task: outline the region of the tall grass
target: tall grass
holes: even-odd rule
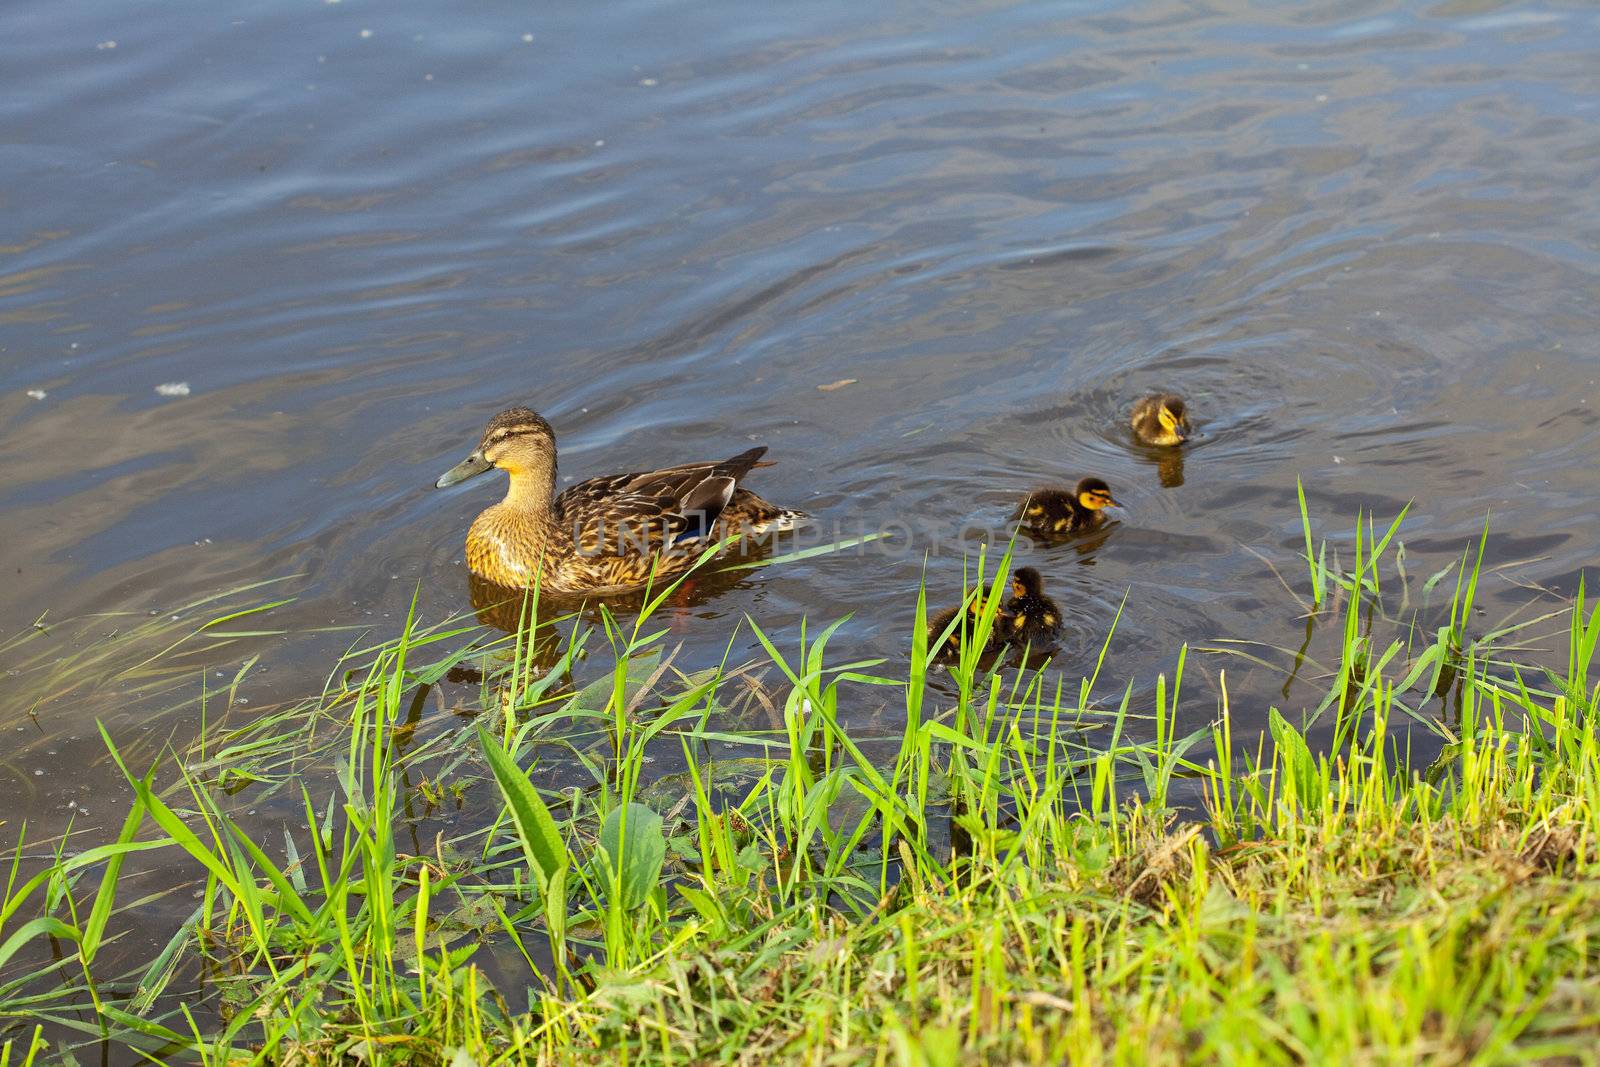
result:
[[[938,1064],[978,1058],[1039,1062],[1235,1057],[1272,1062],[1365,1057],[1452,1060],[1582,1056],[1600,1023],[1600,996],[1589,989],[1600,931],[1600,886],[1592,884],[1600,795],[1591,670],[1600,623],[1581,590],[1566,614],[1564,670],[1508,658],[1539,619],[1470,632],[1484,545],[1461,561],[1450,605],[1414,604],[1397,534],[1403,514],[1384,529],[1358,522],[1351,567],[1306,535],[1315,611],[1339,629],[1320,702],[1291,715],[1273,707],[1261,736],[1240,736],[1224,673],[1216,706],[1181,709],[1188,650],[1153,685],[1100,692],[1110,635],[1091,674],[1070,688],[1055,671],[982,665],[971,650],[945,674],[929,662],[923,593],[903,673],[840,652],[842,620],[781,637],[746,619],[761,657],[683,669],[657,616],[673,589],[652,592],[635,616],[575,623],[555,651],[537,635],[535,602],[519,635],[492,639],[454,620],[426,627],[411,614],[393,641],[351,649],[316,699],[243,722],[218,721],[194,747],[136,766],[106,737],[134,800],[117,841],[78,855],[58,854],[25,882],[14,859],[0,920],[0,963],[47,938],[70,948],[49,971],[25,970],[0,993],[12,1019],[39,1003],[58,1028],[198,1062],[506,1063],[803,1059]],[[113,920],[135,915],[118,897],[125,864],[156,853],[195,877],[197,907],[158,956],[108,982],[99,975]],[[982,598],[968,650],[982,648],[1011,565],[1009,552],[975,559],[968,595]],[[483,677],[471,717],[421,713],[440,679],[469,666]],[[875,734],[852,725],[863,704],[904,706],[903,722]],[[284,816],[281,844],[240,816],[244,800]],[[1449,668],[1458,704],[1446,718],[1424,710]],[[1411,758],[1416,729],[1441,753],[1426,767]],[[1331,742],[1313,747],[1306,730],[1331,714]],[[29,1032],[6,1047],[31,1062],[38,1040]]]

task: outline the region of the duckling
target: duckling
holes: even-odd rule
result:
[[[487,424],[476,450],[436,481],[436,488],[448,487],[498,467],[510,475],[506,497],[477,516],[467,534],[466,557],[471,573],[507,588],[534,588],[551,594],[620,593],[677,576],[692,566],[706,547],[736,532],[750,538],[793,528],[806,518],[802,512],[775,506],[739,484],[768,449],[757,446],[721,462],[692,463],[658,470],[588,479],[556,494],[556,448],[553,428],[544,418],[526,407],[513,407],[497,414]]]
[[[1104,522],[1104,508],[1121,506],[1112,496],[1108,485],[1101,479],[1088,477],[1079,481],[1074,490],[1046,488],[1033,491],[1022,503],[1012,519],[1021,521],[1022,528],[1031,535],[1045,539],[1058,538],[1095,529]]]
[[[942,664],[958,661],[965,640],[971,639],[975,634],[984,601],[981,596],[974,595],[966,604],[967,619],[953,629],[947,639],[938,645],[933,644],[962,611],[962,606],[947,608],[936,615],[928,622],[928,638],[931,660]],[[987,656],[1000,650],[1006,645],[1012,627],[1003,609],[996,616],[980,656]]]
[[[1132,409],[1131,425],[1135,438],[1141,444],[1158,447],[1176,446],[1187,440],[1190,431],[1184,399],[1174,394],[1155,394],[1139,400]]]
[[[1007,640],[1019,647],[1031,645],[1035,650],[1043,647],[1061,631],[1061,613],[1055,602],[1042,592],[1042,576],[1034,567],[1022,567],[1011,576],[1012,597],[1004,604],[1003,613],[1007,628]]]

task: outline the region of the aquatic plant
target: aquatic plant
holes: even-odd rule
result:
[[[1367,518],[1355,531],[1350,570],[1325,545],[1313,566],[1316,618],[1335,647],[1325,661],[1279,646],[1218,642],[1197,652],[1276,666],[1320,694],[1295,716],[1273,707],[1260,737],[1241,737],[1223,669],[1216,703],[1194,709],[1185,648],[1153,684],[1103,691],[1110,634],[1088,675],[1070,688],[1056,670],[979,665],[975,649],[943,674],[928,661],[925,596],[920,592],[903,675],[839,651],[840,622],[780,637],[745,619],[761,657],[684,667],[657,616],[672,588],[655,591],[635,616],[572,620],[552,652],[534,601],[514,636],[409,616],[393,639],[349,649],[315,699],[211,719],[195,744],[136,763],[107,736],[134,799],[116,841],[75,855],[60,841],[41,863],[17,842],[0,917],[0,1013],[29,1021],[4,1054],[32,1063],[42,1020],[59,1046],[73,1034],[200,1062],[504,1063],[814,1059],[940,1064],[976,1057],[1033,1062],[1117,1060],[1580,1057],[1592,1046],[1600,1002],[1592,982],[1600,924],[1595,842],[1600,826],[1600,756],[1591,673],[1600,620],[1581,588],[1566,610],[1470,631],[1484,548],[1430,577],[1414,600],[1395,521],[1380,538]],[[162,948],[118,953],[147,899],[122,900],[130,866],[160,859],[169,887],[191,871],[197,904]],[[967,580],[991,626],[1011,559],[978,554]],[[1567,663],[1535,667],[1529,634],[1559,622]],[[424,714],[448,677],[476,679],[476,700]],[[844,712],[876,701],[895,709],[871,729]],[[1427,597],[1459,566],[1452,602],[1434,607]],[[1437,696],[1445,665],[1456,673],[1447,700]],[[1309,739],[1325,713],[1332,733]]]

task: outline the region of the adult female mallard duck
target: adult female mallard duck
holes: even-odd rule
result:
[[[470,572],[505,587],[538,589],[554,594],[621,593],[676,576],[690,567],[708,546],[736,532],[748,538],[793,528],[804,516],[800,512],[777,507],[738,484],[767,450],[757,446],[721,462],[694,463],[652,471],[593,478],[556,493],[556,447],[551,424],[531,410],[516,406],[491,418],[475,451],[435,482],[442,489],[498,467],[510,475],[506,497],[477,516],[467,534],[466,557]]]
[[[1033,567],[1023,567],[1013,573],[1010,584],[1012,595],[1003,606],[1002,613],[1006,626],[1006,637],[1012,644],[1022,647],[1030,645],[1036,650],[1043,647],[1060,632],[1062,620],[1060,610],[1054,601],[1043,593],[1041,574]]]
[[[1174,394],[1157,394],[1143,398],[1136,403],[1131,414],[1131,426],[1134,436],[1139,443],[1155,447],[1167,447],[1179,445],[1188,439],[1190,431],[1184,399]]]
[[[1024,531],[1036,537],[1048,540],[1095,529],[1105,520],[1104,508],[1121,506],[1112,496],[1108,485],[1101,479],[1088,477],[1079,481],[1073,490],[1047,488],[1035,490],[1023,501],[1013,518],[1020,521]]]

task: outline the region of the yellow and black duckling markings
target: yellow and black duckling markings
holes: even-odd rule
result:
[[[940,612],[929,621],[927,634],[930,660],[937,663],[952,663],[958,660],[965,644],[975,638],[982,610],[983,599],[975,594],[967,603],[965,620],[957,624],[946,639],[940,643],[940,635],[956,621],[962,606],[948,608]],[[988,656],[1002,650],[1009,642],[1011,629],[1009,620],[1002,609],[995,617],[980,656]]]
[[[1014,518],[1019,520],[1024,531],[1037,538],[1052,540],[1096,529],[1105,521],[1105,508],[1122,506],[1113,498],[1108,485],[1101,479],[1089,477],[1081,480],[1073,490],[1049,488],[1034,490],[1022,503]]]
[[[1036,650],[1045,647],[1060,633],[1062,626],[1062,615],[1057,603],[1043,593],[1041,575],[1034,567],[1022,567],[1013,574],[1010,583],[1012,595],[1003,606],[1002,618],[1006,625],[1008,642],[1019,647],[1031,646]]]
[[[1142,444],[1155,447],[1168,447],[1180,445],[1189,437],[1190,429],[1185,401],[1175,394],[1155,394],[1139,400],[1132,409],[1131,426],[1135,439]]]

